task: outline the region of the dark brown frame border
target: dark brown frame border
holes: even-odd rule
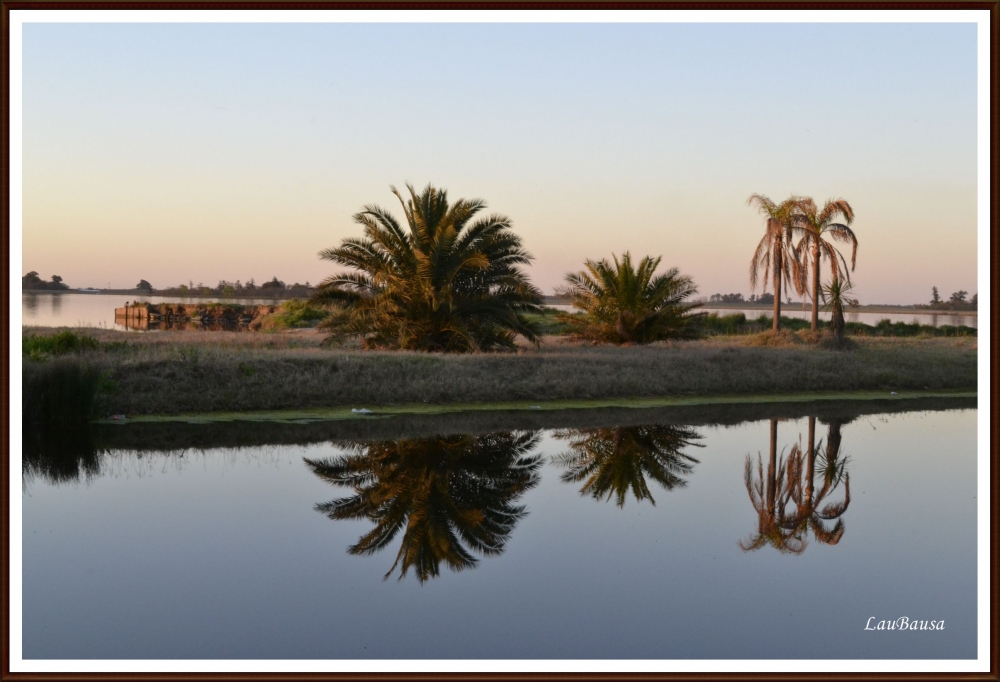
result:
[[[1000,77],[1000,20],[1000,0],[883,0],[878,2],[786,1],[692,1],[672,2],[633,0],[619,2],[576,0],[557,1],[517,0],[512,1],[430,0],[357,2],[248,0],[118,1],[74,0],[0,0],[0,40],[2,44],[2,71],[0,75],[0,174],[0,294],[0,314],[3,324],[0,349],[3,384],[0,396],[2,449],[0,453],[0,503],[4,520],[0,533],[2,547],[2,585],[0,589],[0,680],[42,681],[47,680],[301,680],[324,679],[393,680],[592,680],[615,679],[642,680],[799,680],[878,680],[882,681],[937,680],[1000,681],[998,610],[1000,598],[998,524],[1000,513],[1000,410],[995,406],[990,418],[991,484],[990,580],[994,598],[990,605],[990,673],[632,673],[608,674],[534,673],[72,673],[10,673],[9,636],[9,492],[6,477],[9,467],[10,430],[9,303],[10,248],[10,91],[10,11],[33,9],[211,9],[479,9],[500,10],[523,9],[545,10],[560,9],[702,9],[719,10],[754,9],[989,10],[991,14],[990,79],[990,173],[990,228],[991,357],[990,395],[997,396],[1000,355],[997,337],[998,298],[1000,294],[1000,216],[998,158],[1000,147],[997,82]]]

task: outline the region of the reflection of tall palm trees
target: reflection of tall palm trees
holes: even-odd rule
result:
[[[394,564],[386,574],[387,579],[399,564],[401,580],[412,566],[420,582],[439,575],[439,566],[442,561],[455,571],[476,566],[474,551],[487,556],[501,553],[516,523],[526,514],[524,507],[513,504],[525,491],[537,485],[541,456],[527,456],[540,439],[534,433],[514,432],[476,436],[462,435],[351,444],[346,454],[321,461],[305,460],[316,474],[333,485],[353,488],[354,495],[315,506],[331,519],[369,519],[376,525],[349,548],[349,554],[372,555],[389,545],[401,529],[404,535]]]
[[[698,460],[682,452],[682,448],[691,445],[703,447],[693,441],[701,438],[693,428],[667,425],[609,428],[557,432],[555,437],[570,441],[571,451],[555,458],[555,462],[567,468],[562,477],[562,481],[575,483],[585,481],[580,493],[590,495],[596,499],[610,499],[614,494],[618,506],[623,506],[629,490],[639,502],[648,498],[655,506],[655,501],[647,484],[647,478],[656,481],[666,490],[687,485],[681,477],[690,473]]]
[[[814,482],[817,471],[817,448],[815,442],[815,418],[810,416],[808,426],[808,438],[806,454],[797,445],[793,447],[788,466],[789,491],[796,508],[794,514],[787,522],[801,536],[811,530],[817,541],[831,545],[839,543],[844,531],[844,524],[841,518],[850,503],[850,485],[849,474],[845,471],[846,459],[839,459],[840,436],[838,422],[836,427],[837,433],[835,446],[831,449],[831,440],[828,439],[826,452],[819,456],[820,479],[818,489]],[[828,504],[821,509],[820,505],[839,485],[842,480],[844,484],[844,498],[842,502]],[[825,522],[836,520],[833,528],[828,528]]]
[[[768,467],[765,475],[762,459],[758,454],[756,478],[752,458],[748,455],[745,462],[744,479],[749,496],[758,516],[758,527],[755,535],[739,544],[744,551],[752,551],[769,544],[782,553],[800,554],[806,549],[809,530],[821,543],[833,545],[839,542],[844,532],[842,516],[850,502],[849,475],[846,471],[846,458],[840,459],[841,436],[839,427],[848,420],[831,420],[825,453],[818,455],[823,443],[817,446],[815,440],[815,417],[808,419],[808,439],[805,452],[798,443],[791,447],[787,459],[777,455],[777,419],[770,420],[770,445]],[[844,482],[844,500],[820,506],[840,485]],[[831,529],[827,525],[828,521],[837,521]]]
[[[744,551],[752,551],[769,544],[783,553],[800,554],[805,548],[805,542],[788,528],[785,510],[790,496],[786,483],[786,459],[777,457],[777,419],[770,419],[770,448],[766,478],[761,457],[758,453],[756,479],[754,479],[752,458],[748,454],[745,461],[744,481],[753,506],[758,516],[757,534],[739,544]]]

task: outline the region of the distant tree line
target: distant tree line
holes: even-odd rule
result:
[[[774,300],[773,294],[769,293],[764,293],[759,296],[752,294],[749,298],[745,298],[742,293],[721,294],[717,293],[709,296],[709,302],[734,303],[746,303],[773,304]]]
[[[289,286],[275,276],[272,280],[257,285],[252,277],[248,282],[220,280],[214,288],[201,283],[194,284],[191,280],[186,284],[181,284],[163,289],[156,290],[145,280],[141,280],[136,288],[165,296],[193,296],[246,298],[247,297],[270,297],[274,296],[282,298],[308,297],[314,293],[315,289],[308,281],[303,284],[297,282]]]
[[[45,281],[40,278],[37,272],[31,271],[22,277],[22,290],[68,290],[69,288],[58,275],[52,275],[50,281]]]
[[[934,285],[932,288],[932,297],[929,304],[923,305],[917,304],[916,308],[950,311],[973,310],[978,310],[978,294],[974,294],[971,299],[967,300],[968,292],[964,290],[960,290],[952,293],[947,301],[943,300],[940,296],[938,288]]]

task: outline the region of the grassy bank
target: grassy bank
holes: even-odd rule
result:
[[[862,338],[851,351],[830,350],[808,345],[781,347],[751,346],[752,338],[724,337],[659,346],[615,348],[552,343],[513,354],[432,355],[413,353],[328,350],[318,347],[321,337],[317,333],[253,334],[164,333],[141,335],[104,331],[94,333],[100,348],[65,354],[54,360],[23,360],[24,386],[44,386],[46,373],[65,373],[75,366],[87,377],[99,376],[94,415],[154,415],[326,408],[371,408],[390,405],[448,405],[474,403],[527,403],[682,398],[698,396],[756,396],[865,391],[975,391],[976,383],[976,338],[899,339]]]

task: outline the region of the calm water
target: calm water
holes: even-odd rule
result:
[[[22,293],[22,316],[24,325],[45,326],[81,326],[104,327],[111,329],[125,329],[115,323],[114,309],[129,301],[157,303],[164,302],[205,302],[210,301],[252,304],[269,304],[279,302],[272,299],[184,299],[173,297],[142,296],[77,294]],[[873,325],[883,319],[899,322],[938,326],[945,325],[978,327],[977,315],[913,313],[892,314],[874,313],[855,313],[847,312],[846,319],[853,322],[862,322]],[[704,308],[706,312],[715,312],[721,315],[744,312],[750,320],[762,314],[770,317],[771,312],[763,310],[740,310]],[[783,306],[782,315],[789,317],[809,318],[809,312],[793,306]],[[576,312],[571,305],[551,305],[550,307],[570,312]],[[828,320],[830,315],[821,313],[821,319]]]
[[[978,327],[978,315],[920,312],[888,313],[855,312],[845,311],[845,320],[849,322],[860,322],[870,325],[876,325],[880,320],[887,319],[894,323],[899,322],[910,324],[915,323],[937,327],[942,325]],[[715,309],[708,307],[701,309],[709,313],[716,313],[722,316],[740,312],[744,312],[748,319],[754,319],[763,314],[770,319],[773,314],[773,310],[755,310]],[[804,319],[811,319],[811,311],[802,310],[800,306],[783,306],[780,314],[784,317]],[[829,321],[831,314],[820,311],[820,320]]]
[[[22,293],[22,324],[26,326],[42,326],[53,327],[64,326],[103,327],[109,329],[126,330],[125,325],[115,324],[115,309],[123,307],[126,301],[155,303],[170,302],[223,302],[247,304],[280,304],[281,300],[261,298],[247,299],[199,298],[84,294]]]
[[[844,318],[849,322],[860,322],[875,326],[880,320],[888,319],[892,322],[917,323],[923,325],[940,326],[944,325],[978,327],[978,318],[976,314],[937,313],[925,312],[885,313],[853,312],[847,311]],[[770,319],[773,314],[773,309],[750,309],[716,308],[706,306],[698,309],[707,313],[715,313],[721,316],[744,313],[749,321],[763,315]],[[804,319],[811,319],[811,312],[794,305],[782,305],[781,316],[786,317]],[[547,305],[551,307],[566,312],[579,312],[572,305]],[[829,321],[831,314],[820,311],[820,320]]]
[[[91,442],[77,438],[27,452],[23,494],[23,636],[24,658],[516,658],[975,658],[976,652],[976,409],[873,414],[768,419],[645,423],[637,409],[626,426],[577,427],[462,434],[447,420],[449,435],[429,437],[427,424],[395,425],[392,419],[342,426],[289,425],[258,438],[250,427],[186,427],[189,437],[165,427],[109,426]],[[865,631],[865,624],[902,617],[946,622],[936,631]],[[372,428],[367,439],[307,443],[312,429],[336,429]],[[275,444],[238,448],[208,446],[256,439]],[[171,441],[172,451],[145,448]]]

